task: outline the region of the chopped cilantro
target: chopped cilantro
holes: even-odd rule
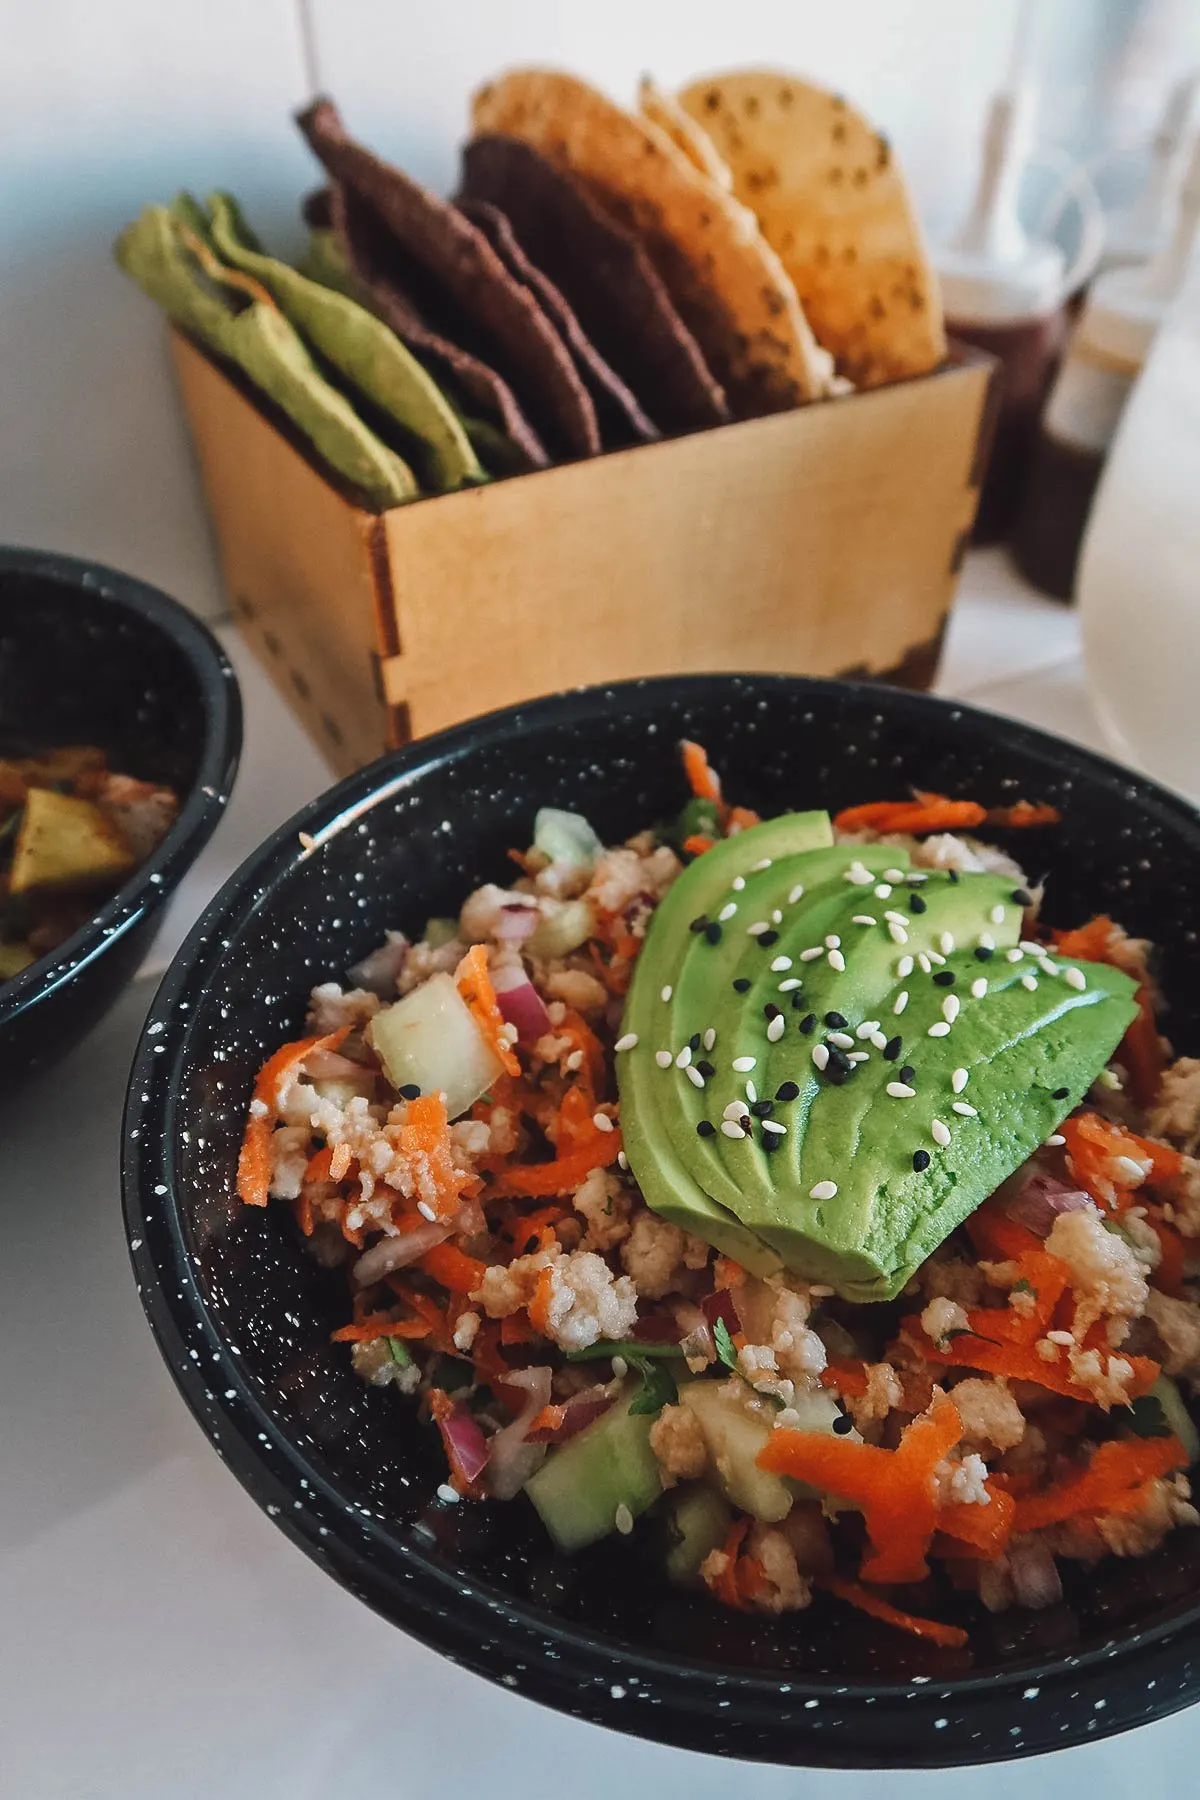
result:
[[[1037,1290],[1028,1279],[1022,1277],[1013,1283],[1010,1292],[1037,1296]]]
[[[641,1376],[641,1385],[628,1409],[632,1415],[650,1415],[659,1413],[665,1405],[674,1404],[678,1399],[678,1389],[671,1370],[663,1361],[628,1354],[625,1361]]]
[[[740,1373],[737,1354],[728,1326],[723,1318],[718,1318],[713,1328],[713,1338],[718,1358],[727,1367],[735,1373]]]
[[[388,1337],[387,1341],[392,1360],[399,1366],[403,1368],[411,1366],[413,1361],[411,1354],[403,1340],[393,1337]]]

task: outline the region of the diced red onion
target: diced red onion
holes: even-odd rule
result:
[[[391,1000],[396,997],[398,979],[409,950],[409,942],[402,933],[388,931],[385,943],[348,970],[348,977],[357,987],[373,993],[382,999]]]
[[[1009,1572],[1016,1602],[1021,1607],[1032,1610],[1042,1610],[1059,1602],[1064,1594],[1055,1560],[1049,1549],[1034,1538],[1014,1545],[1008,1554]]]
[[[608,1410],[613,1403],[613,1396],[602,1389],[592,1389],[575,1397],[565,1404],[563,1420],[558,1426],[544,1428],[530,1433],[527,1441],[531,1444],[561,1444],[577,1434]]]
[[[489,1464],[493,1444],[486,1439],[476,1419],[462,1403],[456,1403],[452,1409],[437,1421],[454,1471],[467,1486],[474,1484]]]
[[[409,1231],[380,1239],[360,1256],[352,1269],[352,1278],[358,1286],[368,1286],[397,1270],[417,1260],[446,1239],[457,1226],[457,1221],[435,1221],[425,1223]]]
[[[1005,1207],[1006,1215],[1041,1238],[1047,1237],[1052,1229],[1055,1219],[1065,1213],[1086,1209],[1094,1204],[1087,1193],[1070,1187],[1051,1175],[1038,1171],[1029,1176]]]
[[[511,968],[499,968],[494,975],[494,988],[499,1008],[506,1021],[516,1026],[520,1043],[531,1044],[551,1030],[551,1023],[545,1005],[522,967],[518,965]]]
[[[688,1366],[701,1362],[710,1364],[716,1360],[715,1344],[708,1323],[704,1322],[685,1336],[679,1344]]]
[[[519,943],[525,941],[536,929],[541,915],[537,904],[508,903],[501,907],[493,929],[493,935],[498,942]]]
[[[528,1442],[529,1428],[534,1418],[550,1401],[552,1373],[548,1366],[535,1365],[512,1373],[504,1379],[503,1386],[524,1389],[528,1397],[519,1415],[492,1437],[489,1443],[488,1492],[493,1499],[512,1499],[540,1465],[545,1455],[544,1445]]]
[[[704,1317],[713,1329],[719,1321],[723,1321],[731,1335],[740,1332],[742,1328],[740,1317],[730,1289],[723,1288],[704,1298],[700,1302]]]
[[[630,1333],[631,1338],[651,1344],[677,1344],[680,1339],[680,1328],[673,1314],[663,1311],[656,1311],[640,1317],[634,1324]]]

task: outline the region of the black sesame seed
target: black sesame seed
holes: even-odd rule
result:
[[[706,1060],[700,1060],[694,1064],[699,1074],[706,1079],[712,1078],[716,1072],[714,1065],[710,1062]]]
[[[398,1091],[400,1096],[404,1099],[411,1101],[421,1097],[422,1090],[418,1084],[414,1083],[407,1083],[400,1087]]]
[[[744,993],[748,991],[752,985],[750,979],[746,978],[738,978],[733,981],[732,986],[735,992]]]
[[[769,1020],[782,1015],[782,1009],[775,1003],[771,1002],[763,1006],[763,1015]]]
[[[806,1004],[804,996],[800,989],[792,992],[791,1003],[793,1010],[799,1010]]]
[[[700,933],[705,930],[709,922],[706,914],[701,914],[692,920],[689,925],[689,930],[694,933]]]
[[[994,955],[993,949],[985,946],[977,946],[973,952],[975,959],[981,962],[985,962],[991,959]]]
[[[853,1069],[854,1065],[843,1066],[833,1062],[831,1052],[831,1059],[825,1070],[825,1078],[830,1084],[841,1087]]]
[[[890,1061],[896,1061],[902,1049],[902,1039],[898,1034],[889,1040],[882,1052],[884,1059]]]
[[[750,1104],[749,1110],[753,1116],[761,1119],[770,1117],[774,1110],[775,1102],[769,1099],[760,1099]]]
[[[847,1023],[845,1017],[839,1012],[831,1011],[824,1014],[824,1022],[830,1029],[845,1030]]]
[[[927,903],[919,893],[912,892],[909,897],[909,903],[910,911],[915,914],[924,914],[927,910]]]
[[[762,1132],[760,1136],[760,1145],[764,1152],[770,1153],[776,1151],[782,1144],[782,1134]]]
[[[1069,1088],[1064,1086],[1053,1091],[1052,1096],[1055,1100],[1060,1100],[1069,1096]]]
[[[843,1436],[849,1434],[854,1428],[854,1421],[849,1415],[841,1414],[832,1421],[832,1430],[836,1435]]]
[[[846,1054],[838,1046],[828,1045],[829,1055],[829,1067],[839,1067],[845,1075],[850,1073],[856,1065],[852,1064]]]
[[[714,945],[720,942],[723,934],[721,925],[715,921],[705,925],[703,934],[707,942]]]
[[[953,883],[958,883],[960,879],[959,871],[955,869],[949,869],[947,872],[948,880]]]
[[[947,969],[941,969],[934,973],[932,978],[935,984],[945,987],[953,986],[957,980],[954,971]]]
[[[799,1093],[799,1085],[791,1080],[783,1082],[776,1092],[776,1100],[782,1102],[788,1102],[797,1098]]]
[[[700,1032],[694,1032],[688,1040],[689,1049],[694,1053],[700,1050],[702,1041]]]
[[[921,1172],[928,1168],[930,1161],[930,1154],[922,1148],[913,1153],[912,1164],[914,1171]]]
[[[696,1126],[696,1131],[699,1136],[707,1138],[715,1135],[716,1129],[715,1125],[710,1121],[706,1119],[701,1119]]]
[[[910,1084],[914,1081],[915,1075],[915,1069],[910,1065],[903,1065],[898,1072],[898,1077],[904,1084]]]
[[[773,946],[779,939],[779,932],[772,929],[758,935],[757,941],[760,947],[765,948]]]
[[[817,1022],[815,1014],[809,1013],[799,1022],[799,1030],[806,1035],[811,1034],[814,1030]]]
[[[1032,896],[1030,892],[1024,888],[1018,888],[1013,890],[1011,898],[1017,904],[1024,908],[1028,907],[1032,905]]]

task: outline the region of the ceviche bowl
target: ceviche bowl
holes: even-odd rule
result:
[[[963,1581],[948,1584],[936,1606],[950,1626],[936,1642],[854,1608],[821,1579],[807,1609],[773,1614],[668,1581],[655,1507],[571,1556],[554,1546],[542,1500],[474,1503],[451,1488],[440,1434],[394,1383],[359,1379],[343,1333],[351,1311],[345,1270],[310,1252],[324,1240],[300,1204],[242,1205],[267,1198],[259,1136],[271,1126],[266,1059],[304,1033],[311,989],[356,968],[363,984],[381,969],[362,960],[401,932],[430,952],[426,921],[452,920],[481,883],[511,884],[541,808],[584,816],[607,846],[678,815],[686,799],[679,742],[703,744],[731,801],[764,817],[815,808],[828,813],[921,790],[997,808],[987,838],[1019,860],[1033,888],[1046,879],[1048,923],[1066,928],[1107,913],[1157,946],[1175,1055],[1200,1052],[1200,950],[1193,899],[1200,884],[1200,819],[1184,802],[1113,764],[1051,737],[937,698],[848,683],[729,675],[655,680],[575,692],[486,716],[389,756],[334,788],[269,839],[216,898],[173,964],[152,1007],[133,1070],[126,1112],[124,1198],[133,1262],[151,1326],[188,1405],[244,1486],[295,1543],[369,1605],[445,1655],[542,1703],[607,1726],[702,1751],[799,1765],[946,1766],[1028,1755],[1129,1728],[1200,1698],[1200,1530],[1184,1521],[1157,1551],[1072,1564],[1035,1609],[988,1610]],[[456,1409],[438,1411],[460,1479],[479,1439],[455,1441]],[[1057,809],[1057,823],[1018,829],[1017,800]],[[703,863],[711,814],[691,817],[687,852]],[[326,1076],[344,1074],[338,1034],[320,1049]],[[1065,978],[1047,949],[1034,946],[1042,982]],[[618,1114],[613,1091],[588,1128],[605,1134]],[[894,893],[886,870],[866,902],[882,913]],[[704,913],[691,928],[716,943],[721,928]],[[714,1338],[731,1343],[719,1304],[709,1318]],[[290,1190],[304,1201],[306,1145]],[[699,792],[708,780],[702,759],[690,767]]]
[[[0,984],[0,1073],[9,1084],[58,1059],[95,1023],[135,973],[161,920],[164,905],[217,826],[232,788],[241,744],[241,705],[234,672],[212,635],[179,604],[143,582],[100,565],[35,550],[0,548],[0,759],[91,745],[122,775],[169,792],[176,807],[170,826],[113,890],[111,882],[80,909],[63,941]]]

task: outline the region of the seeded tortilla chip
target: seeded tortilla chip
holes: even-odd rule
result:
[[[261,393],[282,410],[318,460],[373,507],[380,510],[417,497],[417,482],[402,459],[381,442],[316,368],[301,338],[259,282],[220,263],[203,235],[206,222],[193,201],[183,197],[176,217],[164,206],[150,206],[122,234],[115,247],[116,262],[183,330],[238,368]]]
[[[431,377],[384,322],[344,294],[313,281],[285,263],[263,253],[231,195],[215,193],[208,197],[211,237],[216,250],[227,263],[258,279],[309,345],[360,395],[416,443],[428,490],[445,493],[487,478],[460,421]]]
[[[834,356],[840,373],[862,388],[929,371],[945,358],[946,346],[938,285],[904,178],[887,141],[842,97],[786,74],[744,70],[693,83],[678,96],[685,111],[704,126],[733,172],[735,195],[752,209],[795,285],[817,338]]]
[[[667,294],[667,290],[635,238],[609,220],[578,182],[516,137],[484,135],[465,145],[461,194],[493,204],[507,217],[517,240],[532,262],[561,290],[591,343],[628,385],[646,411],[667,433],[680,433],[724,423],[730,417],[724,394]]]
[[[641,78],[638,91],[638,106],[640,114],[665,133],[693,166],[725,192],[733,192],[733,178],[729,168],[704,128],[684,110],[675,96],[659,87],[651,77],[647,75]]]
[[[552,321],[572,356],[595,405],[604,448],[620,448],[636,442],[656,441],[662,436],[630,390],[589,341],[562,292],[524,253],[505,214],[489,202],[460,198],[459,209],[486,236],[513,276],[533,291],[544,313]]]
[[[657,126],[622,109],[586,84],[565,74],[533,69],[513,72],[480,89],[473,102],[474,131],[520,137],[584,184],[599,205],[641,241],[738,416],[748,417],[791,408],[825,392],[830,370],[812,335],[790,278],[759,230],[754,215],[700,174]]]
[[[393,237],[373,209],[356,194],[335,184],[330,193],[333,241],[344,253],[337,266],[338,281],[345,270],[362,298],[439,380],[454,392],[461,410],[479,413],[514,446],[526,469],[549,467],[549,454],[507,382],[491,366],[431,328],[397,275]]]
[[[446,337],[483,356],[509,384],[552,448],[566,457],[584,457],[599,453],[600,435],[593,404],[567,350],[533,293],[512,277],[485,237],[453,206],[350,139],[332,102],[321,98],[298,116],[301,131],[330,174],[345,188],[369,203],[392,235],[403,281],[423,317]]]

